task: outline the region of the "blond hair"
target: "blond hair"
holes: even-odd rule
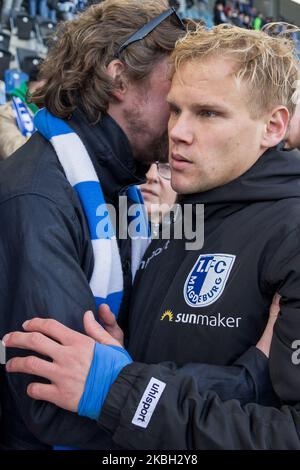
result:
[[[208,31],[200,25],[195,31],[189,33],[177,42],[176,47],[171,57],[171,76],[184,62],[194,60],[199,61],[213,56],[228,57],[234,60],[235,65],[234,74],[239,83],[246,83],[249,94],[247,98],[251,115],[256,118],[279,105],[287,106],[291,117],[295,111],[296,103],[295,96],[299,71],[299,62],[295,52],[295,45],[291,37],[293,32],[300,30],[294,26],[283,23],[272,23],[262,31],[249,30],[229,25],[219,25]],[[284,32],[274,35],[274,29],[283,26]]]
[[[54,115],[61,118],[66,118],[78,107],[83,111],[91,122],[97,122],[107,109],[109,103],[112,99],[112,94],[117,84],[113,82],[106,72],[106,67],[113,59],[115,54],[122,43],[132,34],[156,16],[168,9],[168,0],[106,0],[101,3],[90,7],[76,19],[62,23],[58,28],[57,34],[58,40],[50,50],[41,68],[40,77],[46,82],[33,96],[33,102],[46,107]],[[164,21],[150,34],[146,38],[131,45],[122,52],[121,59],[125,67],[125,76],[132,81],[143,80],[149,75],[157,61],[171,54],[179,37],[186,33],[179,27],[177,19],[172,15]]]

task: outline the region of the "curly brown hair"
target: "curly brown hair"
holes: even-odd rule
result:
[[[76,19],[62,23],[56,32],[58,39],[50,50],[46,59],[42,65],[39,78],[45,81],[32,97],[32,101],[39,106],[44,106],[54,115],[61,118],[66,118],[77,108],[81,109],[86,115],[90,122],[98,122],[112,98],[112,93],[116,85],[106,72],[106,67],[110,63],[121,44],[133,33],[145,24],[168,8],[167,0],[106,0],[100,4],[91,6]],[[172,15],[164,21],[150,34],[146,38],[131,45],[122,52],[121,59],[124,64],[126,76],[130,81],[143,80],[149,75],[155,63],[173,51],[176,42],[184,33],[175,17]]]

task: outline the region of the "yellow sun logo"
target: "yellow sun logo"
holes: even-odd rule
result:
[[[173,322],[173,314],[171,310],[166,310],[163,314],[161,318],[161,322],[162,321],[166,318],[168,318],[170,323],[172,320]]]

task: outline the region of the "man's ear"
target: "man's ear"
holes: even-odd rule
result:
[[[270,115],[269,113],[265,129],[263,136],[262,146],[266,148],[274,147],[277,145],[285,138],[288,127],[290,115],[288,110],[285,106],[281,106],[274,109]]]
[[[127,80],[124,72],[125,68],[123,63],[120,60],[116,59],[109,63],[106,69],[107,74],[111,77],[115,85],[114,89],[111,94],[119,101],[123,101],[125,94],[127,90]]]

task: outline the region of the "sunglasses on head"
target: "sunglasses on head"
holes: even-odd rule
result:
[[[148,35],[158,26],[165,20],[169,17],[173,15],[175,16],[177,20],[179,25],[182,29],[182,30],[186,31],[186,28],[183,22],[177,13],[174,7],[172,7],[151,20],[137,31],[128,37],[128,39],[122,44],[114,55],[114,58],[119,58],[121,53],[130,45],[145,38]]]

